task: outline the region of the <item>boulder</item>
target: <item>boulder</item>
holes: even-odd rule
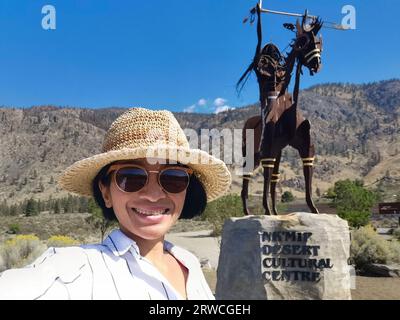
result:
[[[374,263],[373,264],[369,264],[365,266],[364,265],[364,270],[367,274],[372,276],[387,277],[400,277],[400,265],[394,265],[396,264],[389,265]]]
[[[350,234],[347,222],[335,215],[317,214],[297,212],[288,215],[272,216],[249,216],[238,218],[231,218],[226,221],[223,228],[220,253],[217,274],[216,299],[231,299],[235,300],[252,299],[282,300],[287,299],[299,300],[322,299],[351,299],[351,285],[349,260],[350,242]]]

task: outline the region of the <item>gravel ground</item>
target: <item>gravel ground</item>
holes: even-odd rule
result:
[[[372,277],[356,276],[356,289],[352,291],[352,296],[353,300],[400,300],[400,278],[394,278]]]
[[[356,276],[356,290],[351,290],[352,300],[400,300],[400,278],[393,278],[371,277]],[[216,281],[217,283],[216,271],[212,269],[203,269],[203,272],[208,283],[210,287],[215,295]]]
[[[219,244],[220,239],[215,237],[210,237],[211,230],[196,231],[179,233],[171,233],[166,236],[166,240],[191,252],[196,255],[199,260],[210,268],[212,268],[216,270],[218,263],[220,243]]]

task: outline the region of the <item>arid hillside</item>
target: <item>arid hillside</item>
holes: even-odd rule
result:
[[[317,155],[315,169],[314,191],[321,195],[339,179],[363,179],[366,185],[387,189],[387,200],[399,194],[400,176],[400,79],[364,85],[340,84],[328,84],[316,86],[301,92],[300,101],[300,108],[312,124],[312,135],[315,141]],[[100,152],[105,131],[116,117],[126,110],[121,108],[94,109],[57,107],[53,106],[38,106],[26,109],[0,107],[0,202],[17,203],[32,197],[41,200],[62,197],[67,194],[58,189],[55,182],[58,174],[75,161]],[[197,133],[202,129],[241,129],[246,119],[260,113],[256,104],[216,114],[175,113],[176,118],[184,129],[194,129]],[[283,162],[281,166],[282,180],[277,191],[291,190],[297,197],[302,197],[304,184],[303,180],[301,162],[295,150],[289,147],[284,150]],[[240,193],[241,179],[236,173],[237,166],[229,165],[232,171],[233,181],[231,192]],[[260,169],[249,191],[254,194],[262,193],[262,178]]]

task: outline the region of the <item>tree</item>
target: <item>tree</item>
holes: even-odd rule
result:
[[[348,180],[341,180],[336,182],[333,191],[334,194],[333,203],[337,210],[338,215],[349,222],[350,226],[357,228],[364,226],[369,222],[371,215],[371,209],[378,199],[376,194],[364,188],[361,180],[352,181]]]
[[[289,191],[285,191],[282,195],[281,200],[281,202],[286,203],[291,202],[295,199],[294,198],[293,194]]]
[[[79,205],[78,212],[80,213],[84,213],[88,212],[88,198],[83,196],[82,195],[79,199]]]
[[[26,216],[30,216],[37,215],[39,212],[39,210],[37,202],[32,198],[30,198],[27,202],[25,207],[24,212]]]
[[[55,199],[57,200],[54,200],[53,211],[54,209],[54,214],[60,214],[61,212],[61,204],[59,199]]]
[[[325,192],[327,193],[324,193],[324,198],[331,199],[332,201],[333,203],[333,201],[336,197],[336,195],[334,191],[334,188],[332,187],[330,188]]]
[[[64,213],[72,213],[74,212],[73,203],[73,198],[70,194],[67,198],[63,198],[62,201],[62,206],[64,210]]]
[[[88,218],[87,222],[100,230],[101,237],[100,241],[102,242],[104,238],[104,236],[108,229],[110,227],[114,224],[113,221],[108,220],[104,217],[101,209],[91,197],[88,201],[88,212],[92,215]]]

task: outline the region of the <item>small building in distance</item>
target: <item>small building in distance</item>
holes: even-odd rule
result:
[[[400,202],[391,202],[389,203],[379,203],[379,214],[400,214]]]
[[[372,220],[380,222],[381,226],[384,227],[391,228],[395,228],[400,226],[400,202],[391,202],[389,203],[379,203],[378,206],[374,207],[373,210]]]

